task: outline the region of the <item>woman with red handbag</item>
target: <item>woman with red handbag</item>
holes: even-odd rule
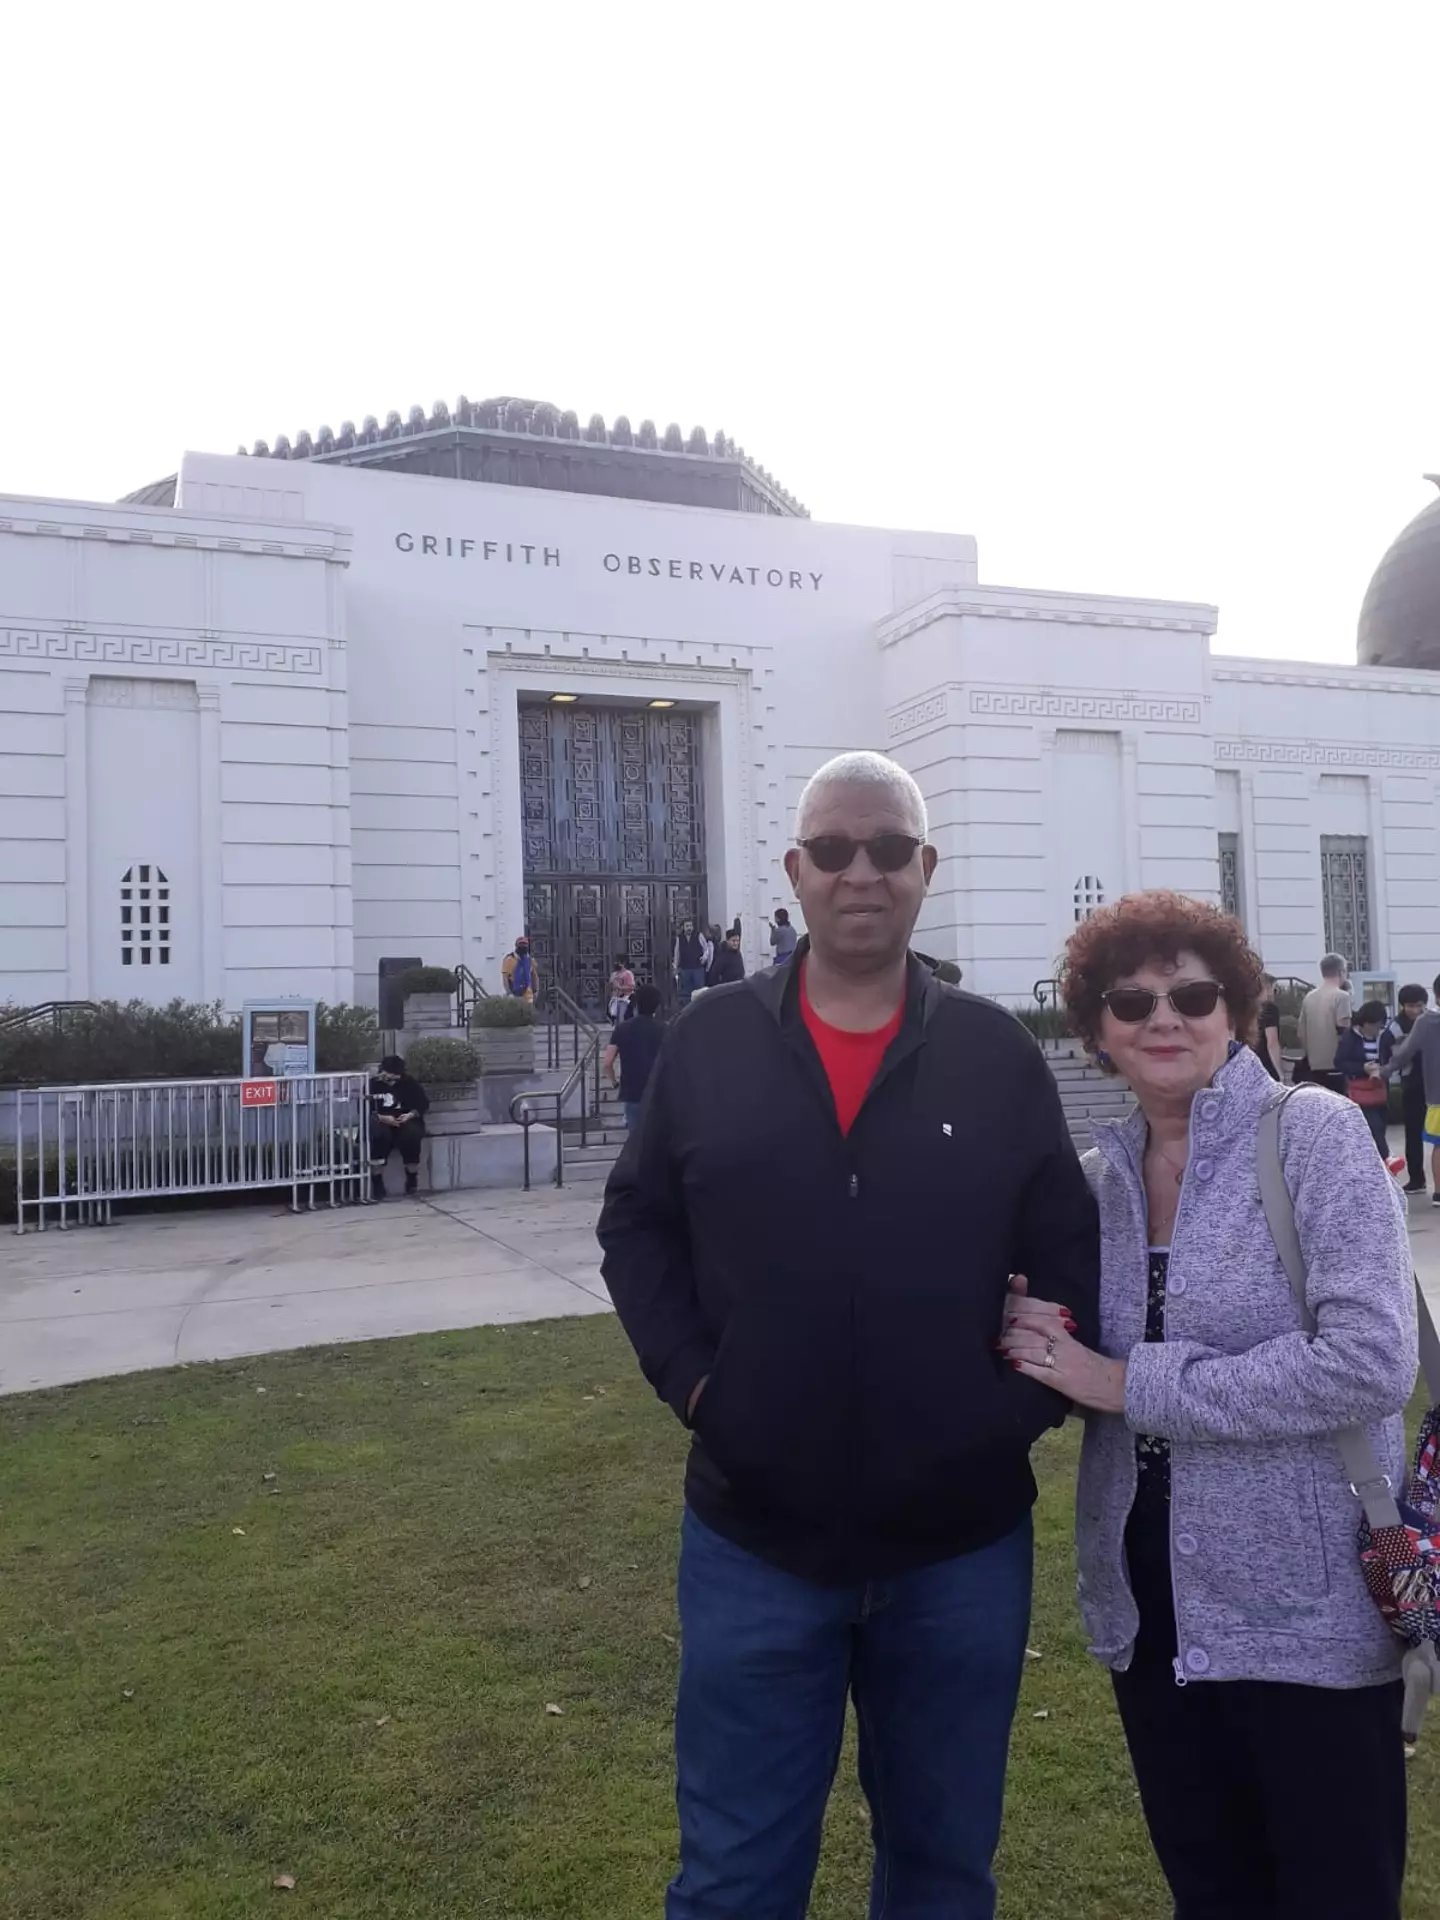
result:
[[[1335,1055],[1335,1071],[1344,1080],[1347,1096],[1361,1108],[1383,1159],[1388,1159],[1387,1127],[1389,1082],[1379,1076],[1379,1040],[1389,1012],[1381,1002],[1372,1001],[1361,1006],[1353,1016],[1351,1027],[1340,1035]]]

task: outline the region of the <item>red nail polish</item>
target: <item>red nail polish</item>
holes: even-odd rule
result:
[[[1013,1369],[1018,1371],[1021,1370],[1021,1363],[1012,1359],[1009,1363]]]

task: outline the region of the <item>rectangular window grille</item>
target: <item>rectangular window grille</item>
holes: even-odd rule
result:
[[[171,939],[168,881],[162,870],[151,863],[133,865],[123,876],[120,891],[121,965],[170,965]]]
[[[1237,833],[1222,832],[1218,836],[1219,852],[1220,902],[1223,911],[1239,919],[1243,919],[1239,864],[1239,837]]]
[[[1321,835],[1321,855],[1324,934],[1327,950],[1344,955],[1352,970],[1368,970],[1375,965],[1372,952],[1367,837],[1355,835]]]

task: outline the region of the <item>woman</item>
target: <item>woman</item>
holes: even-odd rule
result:
[[[631,1017],[634,1011],[633,998],[636,987],[636,979],[625,954],[621,953],[616,955],[613,969],[609,979],[610,996],[608,1006],[610,1022],[614,1025]]]
[[[1278,982],[1272,976],[1265,972],[1261,977],[1261,996],[1257,1012],[1257,1032],[1253,1043],[1257,1056],[1274,1081],[1283,1079],[1282,1066],[1280,1015],[1276,995]]]
[[[1109,1666],[1151,1836],[1182,1920],[1399,1920],[1406,1831],[1398,1647],[1364,1588],[1354,1540],[1360,1507],[1346,1482],[1333,1435],[1348,1423],[1365,1424],[1397,1485],[1404,1474],[1401,1419],[1417,1371],[1410,1256],[1400,1202],[1356,1106],[1308,1086],[1288,1100],[1281,1117],[1281,1157],[1294,1205],[1316,1331],[1307,1335],[1258,1198],[1255,1142],[1260,1113],[1280,1095],[1247,1041],[1260,991],[1260,966],[1234,919],[1179,894],[1150,891],[1095,911],[1069,940],[1062,985],[1071,1023],[1103,1066],[1127,1079],[1139,1104],[1129,1118],[1099,1128],[1084,1165],[1099,1207],[1102,1242],[1102,1352],[1073,1340],[1063,1307],[1027,1300],[1019,1278],[1002,1343],[1014,1366],[1088,1409],[1077,1503],[1081,1606],[1096,1655]]]

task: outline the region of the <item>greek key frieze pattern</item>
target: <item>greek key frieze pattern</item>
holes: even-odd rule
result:
[[[1201,701],[1181,698],[1152,698],[1094,693],[1059,693],[974,689],[970,696],[970,712],[977,717],[1012,717],[1055,720],[1199,725],[1202,717]]]
[[[1223,763],[1252,762],[1257,764],[1431,771],[1440,770],[1440,750],[1424,748],[1395,748],[1335,745],[1321,743],[1222,739],[1214,742],[1215,760]]]
[[[888,725],[889,738],[893,739],[932,721],[944,718],[948,711],[948,694],[943,690],[895,712],[889,716]]]
[[[196,638],[0,629],[0,657],[28,661],[92,661],[98,664],[268,672],[319,676],[325,667],[321,647],[255,640],[212,640]]]

